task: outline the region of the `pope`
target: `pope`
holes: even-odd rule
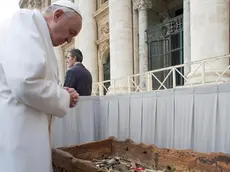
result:
[[[78,93],[72,88],[63,88],[59,86],[58,64],[54,52],[53,47],[68,43],[81,31],[82,25],[82,18],[78,7],[70,1],[66,0],[60,0],[47,7],[42,13],[37,10],[21,9],[16,11],[2,23],[4,24],[0,26],[0,118],[0,172],[48,172],[52,171],[50,135],[50,123],[51,117],[63,117],[67,114],[68,110],[76,105],[78,100]]]

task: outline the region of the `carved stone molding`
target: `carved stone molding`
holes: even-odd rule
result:
[[[133,8],[136,9],[140,10],[144,10],[152,8],[152,1],[150,0],[133,0]]]
[[[42,4],[42,0],[29,0],[26,5],[27,8],[34,9],[34,8],[41,9]]]
[[[20,4],[19,2],[21,8],[36,9],[34,8],[41,10],[42,10],[47,7],[51,3],[50,0],[20,0]]]
[[[97,21],[104,17],[106,14],[107,16],[109,12],[109,8],[108,1],[104,3],[93,15],[93,16],[96,20]]]
[[[105,41],[100,44],[99,45],[99,50],[100,58],[102,58],[102,54],[109,48],[109,40],[107,40]]]
[[[50,5],[51,5],[51,0],[42,0],[41,9],[42,10],[43,10]]]
[[[102,39],[103,39],[109,36],[109,23],[107,22],[106,24],[102,26],[100,30],[101,38]]]

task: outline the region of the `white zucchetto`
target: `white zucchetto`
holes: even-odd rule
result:
[[[59,0],[51,4],[53,5],[57,5],[69,8],[73,10],[79,14],[81,16],[80,10],[79,9],[77,5],[77,4],[74,3],[69,0]]]

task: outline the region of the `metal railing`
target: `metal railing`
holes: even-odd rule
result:
[[[222,56],[215,57],[197,61],[191,62],[184,64],[173,66],[155,70],[149,71],[145,73],[113,79],[101,82],[93,83],[93,91],[92,95],[97,96],[116,94],[124,94],[136,92],[148,92],[156,90],[164,90],[172,88],[181,88],[185,87],[198,86],[208,84],[230,83],[229,73],[230,75],[229,69],[230,67],[229,62],[230,54]],[[161,75],[164,74],[162,80],[159,79],[159,75],[163,76]]]

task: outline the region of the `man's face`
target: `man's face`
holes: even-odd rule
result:
[[[61,10],[58,10],[54,12],[50,21],[49,22],[49,26],[51,37],[53,44],[53,46],[58,46],[63,44],[67,42],[68,43],[70,43],[75,36],[77,36],[81,29],[82,25],[82,20],[80,16],[76,13],[65,13]]]
[[[68,53],[67,58],[67,64],[70,69],[76,62],[76,57],[71,57],[71,55],[72,54]]]

